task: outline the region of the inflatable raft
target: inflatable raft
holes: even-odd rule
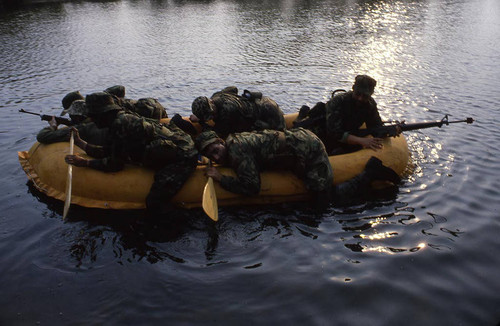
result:
[[[115,173],[97,171],[89,168],[73,167],[73,178],[71,203],[86,207],[109,209],[145,209],[145,200],[153,181],[154,171],[132,165],[127,165],[124,170]],[[18,152],[19,160],[25,172],[36,188],[43,193],[64,202],[67,173],[67,165],[63,159],[69,152],[69,143],[57,143],[45,145],[36,142],[29,151]],[[309,196],[302,181],[292,173],[288,171],[264,171],[261,175],[261,192],[256,196],[244,196],[228,192],[215,183],[218,206],[268,204],[306,200]],[[335,184],[345,181],[360,173],[371,156],[376,156],[387,166],[402,175],[409,163],[409,150],[405,139],[403,135],[397,137],[384,139],[383,149],[376,151],[365,149],[352,153],[330,157],[330,162],[333,168]],[[200,165],[178,193],[172,198],[172,202],[178,206],[185,208],[201,207],[203,190],[207,180],[203,171],[205,167]],[[221,174],[235,175],[232,169],[220,167]],[[295,119],[296,114],[286,116],[287,126]],[[81,149],[75,147],[75,153],[88,157]]]

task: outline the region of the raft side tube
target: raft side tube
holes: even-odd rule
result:
[[[74,167],[73,172],[73,188],[72,203],[86,207],[109,209],[145,209],[145,200],[154,179],[154,171],[132,165],[126,165],[123,171],[107,173],[87,168]],[[69,152],[68,143],[57,143],[46,145],[35,143],[29,151],[18,153],[20,162],[29,179],[33,181],[36,188],[48,196],[64,201],[67,165],[63,159]],[[256,196],[245,196],[232,193],[222,188],[215,182],[215,187],[219,206],[269,204],[306,200],[309,195],[302,181],[290,171],[266,171],[261,174],[261,192]],[[391,167],[399,175],[403,175],[409,160],[409,152],[405,138],[402,136],[384,139],[382,150],[377,151],[366,149],[353,153],[329,157],[333,167],[335,184],[343,182],[360,173],[371,156],[376,156],[387,166]],[[200,164],[178,193],[172,198],[172,202],[180,207],[191,208],[201,206],[202,194],[207,179],[204,175],[204,166]],[[233,169],[220,167],[220,173],[235,176]],[[87,157],[81,149],[75,147],[75,152],[82,156]]]

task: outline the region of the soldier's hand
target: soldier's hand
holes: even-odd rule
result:
[[[402,121],[396,124],[396,135],[393,137],[399,136],[402,132],[402,130],[401,125],[404,124],[405,124],[405,120],[402,120]]]
[[[86,148],[87,143],[80,138],[78,129],[77,129],[74,127],[70,127],[71,131],[74,135],[74,142],[76,146],[85,150]]]
[[[66,155],[65,158],[65,162],[72,165],[79,167],[84,167],[88,166],[87,161],[87,160],[77,155]]]
[[[376,150],[382,149],[382,143],[383,139],[381,138],[374,138],[368,137],[366,138],[362,138],[362,140],[360,141],[363,148],[367,148],[371,149]]]
[[[78,129],[77,129],[74,127],[70,127],[70,131],[74,134],[74,138],[75,142],[81,140],[81,138],[80,138]]]
[[[196,115],[192,114],[189,118],[191,122],[200,122],[200,120]]]
[[[205,169],[205,175],[208,177],[212,177],[215,181],[219,182],[221,180],[222,176],[216,168],[210,166]]]
[[[56,120],[55,116],[52,116],[51,120],[48,121],[49,125],[50,126],[52,130],[56,130],[58,128],[58,124]]]

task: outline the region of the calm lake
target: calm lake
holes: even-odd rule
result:
[[[500,77],[500,1],[496,0],[273,0],[198,0],[122,0],[41,4],[0,11],[0,178],[0,325],[479,325],[497,325],[500,321],[500,137],[499,133]],[[157,221],[146,221],[141,211],[105,211],[72,207],[66,221],[62,219],[63,203],[43,196],[29,182],[17,159],[17,152],[30,149],[39,130],[47,125],[37,117],[18,113],[19,109],[59,115],[62,96],[75,89],[86,95],[120,83],[127,88],[127,98],[156,97],[170,112],[189,116],[192,99],[230,86],[260,91],[276,100],[285,113],[296,112],[301,105],[327,100],[334,89],[350,89],[357,74],[369,74],[378,81],[374,96],[383,120],[438,121],[447,113],[452,121],[474,117],[474,125],[459,124],[405,133],[412,156],[411,166],[396,194],[347,207],[331,207],[321,215],[300,204],[220,208],[220,222],[212,223],[200,209],[177,211]]]

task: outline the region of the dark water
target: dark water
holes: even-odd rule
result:
[[[500,2],[496,0],[334,1],[148,1],[85,2],[39,5],[0,13],[0,145],[2,186],[0,192],[0,325],[194,325],[198,324],[393,325],[496,325],[500,320],[500,224],[499,129]],[[31,188],[18,162],[16,152],[29,149],[43,125],[38,118],[17,113],[20,108],[58,115],[62,95],[78,88],[84,95],[119,83],[127,86],[127,98],[156,97],[173,113],[188,114],[191,100],[230,85],[262,91],[276,100],[287,114],[295,111],[299,106],[327,99],[334,88],[350,88],[356,74],[368,73],[378,80],[375,96],[384,119],[405,119],[409,122],[438,120],[448,113],[453,120],[473,116],[478,122],[407,133],[413,168],[395,195],[348,207],[331,207],[325,214],[316,214],[303,205],[284,205],[269,207],[234,207],[220,210],[220,223],[212,224],[200,210],[180,211],[157,222],[144,222],[142,212],[109,212],[72,207],[68,220],[62,221],[62,203],[45,198]]]

